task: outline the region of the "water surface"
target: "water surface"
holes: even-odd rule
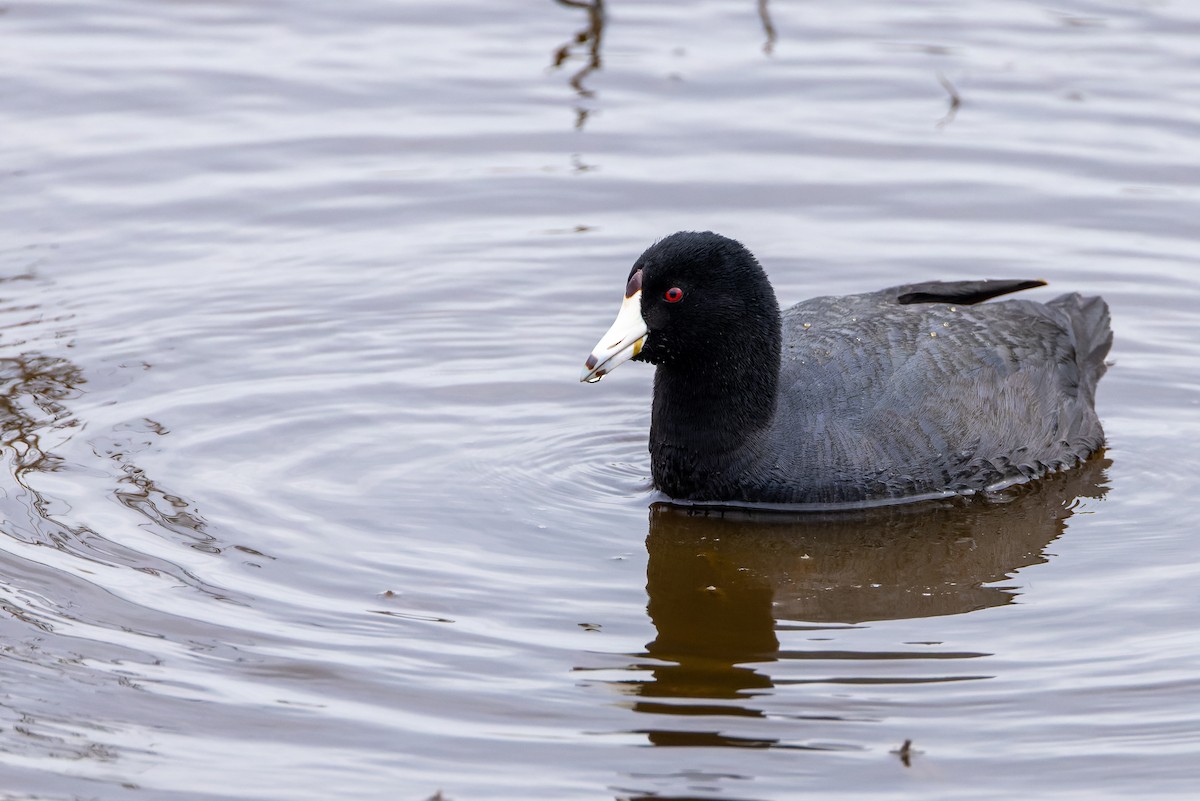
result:
[[[1189,797],[1200,778],[1200,642],[1194,637],[1200,368],[1196,225],[1200,178],[1200,12],[1187,2],[903,3],[607,2],[603,16],[571,3],[256,2],[11,3],[1,17],[0,388],[4,470],[0,472],[0,794],[13,799],[429,799],[638,799]],[[1044,277],[1038,299],[1071,290],[1105,295],[1113,309],[1116,343],[1098,401],[1111,446],[1082,470],[1012,492],[994,505],[973,500],[810,518],[699,514],[663,505],[648,483],[649,368],[631,363],[597,386],[577,384],[580,364],[615,312],[629,263],[654,239],[678,229],[713,229],[742,240],[761,258],[783,302],[922,279]]]

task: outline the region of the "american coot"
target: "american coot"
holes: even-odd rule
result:
[[[1039,280],[928,282],[852,296],[813,298],[781,313],[771,285],[754,256],[740,243],[714,233],[679,232],[651,245],[633,265],[617,319],[587,359],[581,380],[594,383],[628,358],[656,364],[649,449],[655,487],[676,500],[842,505],[994,490],[1076,464],[1103,445],[1104,434],[1094,409],[1094,394],[1111,342],[1108,308],[1102,298],[1066,294],[1043,304],[1023,299],[981,304],[985,300],[1045,283]]]

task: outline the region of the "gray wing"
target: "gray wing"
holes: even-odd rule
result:
[[[1100,447],[1104,435],[1091,404],[1111,338],[1106,304],[1100,299],[1067,295],[1045,304],[1021,300],[961,306],[948,299],[994,297],[981,290],[980,281],[955,284],[924,284],[841,298],[816,298],[784,313],[783,369],[774,436],[790,443],[773,457],[778,475],[804,475],[801,485],[813,488],[796,501],[839,502],[883,495],[897,497],[941,490],[976,490],[1005,481],[1025,479],[1076,461]],[[914,292],[937,292],[934,302],[913,302]],[[1003,282],[1011,288],[1029,282]]]

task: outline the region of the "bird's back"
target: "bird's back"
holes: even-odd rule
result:
[[[773,501],[834,503],[909,496],[944,490],[969,491],[1025,479],[1077,462],[1101,446],[1104,434],[1093,408],[1094,394],[1111,340],[1107,307],[1101,299],[1066,295],[1044,304],[1020,299],[974,305],[969,290],[980,282],[899,287],[870,294],[810,299],[784,312],[779,401],[770,431],[756,445],[760,487],[752,493]]]

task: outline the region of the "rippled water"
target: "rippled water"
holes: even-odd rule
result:
[[[0,54],[0,418],[4,423],[0,500],[0,794],[6,799],[429,799],[665,799],[1129,797],[1190,798],[1200,777],[1200,696],[1194,525],[1200,464],[1200,274],[1196,267],[1200,188],[1200,9],[1188,2],[902,3],[609,2],[602,16],[570,3],[46,1],[5,6]],[[658,235],[707,227],[742,239],[765,263],[783,303],[918,279],[1041,276],[1051,288],[1103,294],[1113,307],[1116,344],[1098,399],[1111,447],[1082,470],[1015,491],[1001,504],[968,502],[804,518],[696,515],[664,505],[648,484],[649,368],[630,364],[596,387],[577,384],[579,365],[615,312],[628,264]]]

